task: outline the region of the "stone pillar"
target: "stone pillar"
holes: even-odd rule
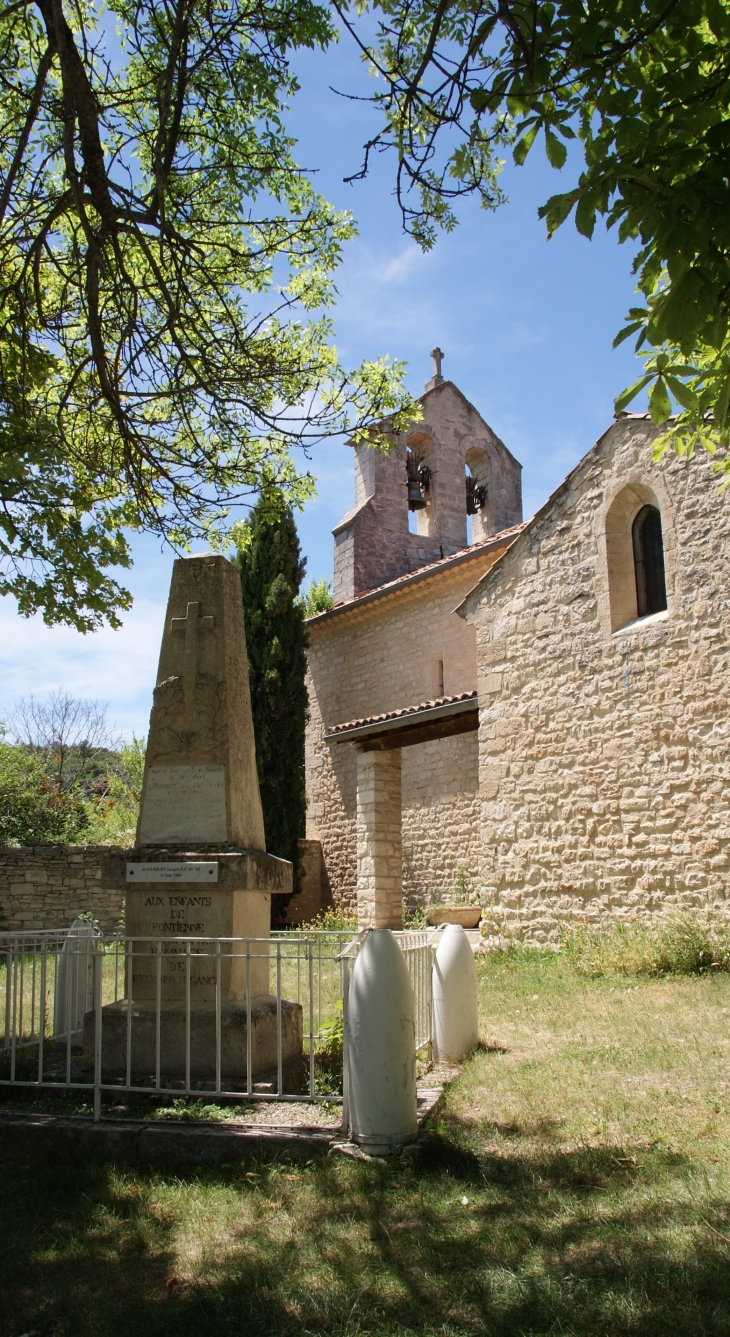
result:
[[[402,929],[402,827],[401,804],[401,750],[395,749],[384,751],[357,751],[357,891],[359,927]]]

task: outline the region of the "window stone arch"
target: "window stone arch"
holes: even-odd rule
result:
[[[643,616],[666,609],[671,612],[674,587],[675,542],[672,511],[662,479],[653,478],[649,484],[644,476],[616,481],[599,511],[597,541],[605,556],[604,587],[598,598],[606,631],[612,634],[636,622]],[[653,543],[651,579],[654,583],[652,597],[647,605],[642,534],[648,521],[646,540]],[[658,572],[656,546],[659,537],[664,580],[663,599],[656,585]]]

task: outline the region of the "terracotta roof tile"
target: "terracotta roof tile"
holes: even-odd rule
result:
[[[407,707],[373,716],[360,718],[333,726],[329,731],[328,736],[379,723],[386,723],[439,707],[470,701],[477,702],[477,690],[452,696],[447,696],[422,702],[415,706]]]

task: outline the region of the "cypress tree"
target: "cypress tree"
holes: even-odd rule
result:
[[[294,867],[294,893],[300,889],[299,839],[305,835],[305,731],[308,701],[305,683],[307,638],[304,623],[304,611],[298,597],[305,570],[293,515],[278,495],[268,492],[260,498],[244,525],[237,527],[238,562],[241,578],[257,761],[267,852],[291,861]],[[279,919],[289,899],[277,896],[272,903],[272,919]]]

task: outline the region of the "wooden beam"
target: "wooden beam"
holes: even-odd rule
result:
[[[419,744],[441,738],[459,735],[468,732],[477,731],[479,722],[478,707],[472,710],[463,711],[452,716],[443,716],[430,722],[418,723],[389,730],[385,729],[381,733],[369,735],[355,745],[362,751],[383,750],[390,750]]]

